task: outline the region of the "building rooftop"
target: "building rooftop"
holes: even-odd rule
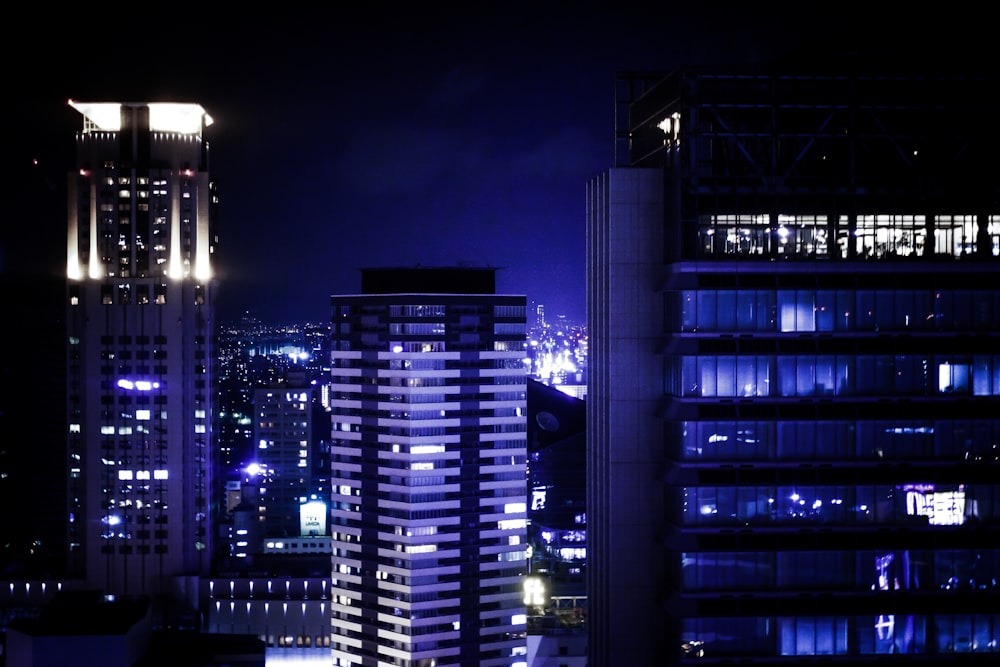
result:
[[[458,267],[390,267],[362,269],[362,293],[367,294],[413,294],[417,293],[452,294],[495,294],[495,274],[498,269],[493,267]]]
[[[106,600],[99,590],[82,590],[78,591],[62,591],[56,594],[37,617],[13,619],[9,624],[9,628],[30,636],[87,635],[103,635],[124,634],[150,613],[150,600],[146,597]]]
[[[189,103],[171,103],[167,102],[145,103],[99,102],[79,102],[71,99],[67,103],[85,117],[84,131],[107,131],[116,132],[121,129],[121,108],[141,106],[149,107],[149,125],[151,130],[187,134],[200,134],[202,127],[211,125],[213,120],[200,105]]]

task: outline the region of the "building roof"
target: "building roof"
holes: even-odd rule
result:
[[[84,131],[94,130],[115,132],[121,130],[121,107],[149,107],[149,128],[154,131],[173,132],[184,134],[199,134],[204,126],[212,125],[213,120],[200,105],[188,103],[155,102],[151,103],[90,102],[81,102],[70,99],[68,104],[82,114],[86,119]]]
[[[496,289],[495,280],[496,267],[471,267],[459,266],[457,267],[390,267],[362,269],[362,293],[370,294],[494,294]]]
[[[56,594],[44,608],[38,617],[13,619],[8,627],[30,636],[69,636],[125,634],[150,612],[150,600],[145,597],[105,600],[100,590],[62,591]]]

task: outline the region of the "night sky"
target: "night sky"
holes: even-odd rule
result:
[[[271,322],[328,320],[329,295],[360,291],[359,269],[372,266],[464,264],[497,267],[498,292],[524,294],[552,314],[585,320],[586,182],[612,165],[615,72],[670,69],[684,65],[747,65],[873,48],[902,60],[937,58],[971,48],[988,53],[991,47],[970,32],[987,21],[973,14],[899,19],[858,14],[847,4],[803,7],[794,16],[741,3],[696,3],[699,9],[670,6],[655,12],[617,2],[615,11],[578,10],[580,3],[426,3],[401,13],[388,3],[293,12],[250,2],[229,16],[182,2],[171,15],[107,4],[79,6],[55,23],[52,8],[27,11],[21,22],[9,21],[2,49],[8,95],[4,113],[15,154],[4,156],[17,173],[15,206],[0,236],[0,273],[61,275],[64,255],[66,171],[72,166],[73,136],[83,122],[65,101],[196,101],[216,120],[208,133],[220,196],[220,317],[230,320],[245,311]],[[47,241],[24,253],[15,243],[27,227]]]

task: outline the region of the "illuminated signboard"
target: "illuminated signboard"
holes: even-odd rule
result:
[[[305,536],[314,535],[325,535],[327,528],[327,506],[325,502],[317,500],[313,500],[300,505],[300,527],[301,535]]]

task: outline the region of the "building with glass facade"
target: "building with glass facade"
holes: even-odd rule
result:
[[[820,658],[839,665],[886,659],[923,664],[964,664],[1000,658],[1000,462],[1000,217],[996,77],[776,74],[681,71],[666,75],[623,76],[618,80],[616,165],[588,185],[588,327],[591,339],[588,399],[588,582],[591,667],[738,660],[765,665]]]
[[[204,133],[212,118],[197,104],[69,102],[84,119],[76,138],[77,161],[68,183],[67,313],[68,507],[66,512],[71,574],[109,595],[161,595],[186,590],[185,578],[207,572],[210,565],[215,346],[214,315],[217,193],[209,169],[209,149]],[[190,586],[191,603],[196,604],[196,587]]]
[[[496,294],[494,268],[364,268],[361,294],[332,296],[330,406],[332,418],[331,457],[331,513],[332,563],[331,624],[333,664],[339,666],[412,665],[527,666],[526,613],[522,589],[526,566],[527,481],[525,296]]]

